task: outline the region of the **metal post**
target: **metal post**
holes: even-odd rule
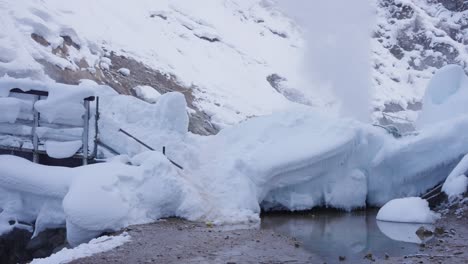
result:
[[[39,163],[39,157],[38,148],[39,140],[36,131],[39,126],[39,120],[40,116],[38,111],[35,108],[35,104],[39,99],[40,101],[40,96],[36,95],[34,96],[33,107],[33,122],[32,133],[33,153],[33,162],[35,163]]]
[[[90,104],[88,100],[86,100],[84,101],[85,113],[83,119],[84,122],[83,127],[83,140],[82,138],[83,144],[82,150],[83,154],[83,165],[87,165],[88,163],[88,152],[89,126],[90,106]]]
[[[97,151],[99,139],[99,131],[98,122],[100,117],[99,110],[99,97],[96,97],[96,107],[94,119],[95,119],[94,122],[95,128],[94,143],[93,156],[96,160],[97,156]]]

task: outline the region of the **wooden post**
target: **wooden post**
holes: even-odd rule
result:
[[[87,165],[88,163],[88,152],[89,128],[89,124],[90,108],[90,104],[88,100],[84,100],[85,113],[83,119],[84,124],[83,125],[83,139],[82,137],[83,145],[82,149],[83,155],[83,165]]]
[[[39,140],[36,131],[37,131],[37,127],[39,127],[39,120],[40,116],[39,112],[35,109],[35,104],[39,99],[40,101],[40,97],[39,95],[35,95],[34,97],[33,106],[33,121],[32,134],[33,154],[33,162],[35,163],[39,163],[39,157],[38,148]]]

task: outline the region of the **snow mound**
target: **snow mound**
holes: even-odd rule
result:
[[[60,159],[71,157],[81,148],[83,144],[81,140],[77,140],[79,141],[58,142],[54,141],[46,141],[45,144],[46,151],[48,156],[53,158]]]
[[[390,201],[383,206],[379,211],[376,218],[380,221],[394,222],[415,223],[433,223],[440,218],[440,215],[430,210],[429,205],[427,201],[418,197],[410,197],[406,198],[396,199]]]
[[[423,102],[423,108],[416,123],[420,127],[422,127],[449,119],[463,116],[468,114],[468,78],[465,74],[464,70],[459,66],[455,65],[448,65],[437,71],[437,72],[431,80],[425,94]]]
[[[138,86],[133,88],[137,96],[147,102],[152,103],[156,103],[158,99],[161,95],[157,90],[150,86]]]
[[[103,236],[92,240],[85,244],[79,245],[78,247],[71,249],[65,248],[58,252],[53,254],[47,258],[39,259],[35,259],[29,264],[62,264],[71,262],[74,260],[90,256],[99,253],[105,252],[111,250],[124,244],[130,241],[131,237],[126,232],[118,236]]]
[[[468,186],[468,177],[466,176],[468,172],[468,155],[465,155],[458,165],[456,166],[447,178],[442,188],[443,193],[444,192],[451,198],[464,194],[467,190]]]

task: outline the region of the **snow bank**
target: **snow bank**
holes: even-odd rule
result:
[[[126,232],[118,236],[103,236],[92,240],[85,244],[82,244],[75,248],[71,249],[66,248],[46,258],[40,259],[34,259],[30,264],[62,264],[71,262],[78,259],[88,257],[93,255],[111,250],[124,244],[130,241],[131,237]]]
[[[425,200],[418,197],[410,197],[406,198],[396,199],[390,201],[383,206],[379,211],[377,215],[376,219],[380,221],[396,222],[415,223],[433,223],[440,218],[440,215],[431,211],[429,207],[429,203]]]
[[[457,65],[448,65],[438,71],[431,80],[425,94],[423,102],[423,109],[418,118],[416,124],[420,127],[422,127],[453,118],[455,118],[466,115],[468,112],[468,78],[465,74],[464,69]]]
[[[458,165],[456,166],[447,178],[443,185],[442,190],[444,192],[451,198],[461,195],[467,191],[468,183],[468,177],[466,176],[468,172],[468,155],[465,155]]]
[[[86,97],[94,96],[95,93],[93,88],[96,84],[92,85],[88,82],[83,82],[77,86],[73,85],[68,85],[57,83],[51,81],[47,82],[43,82],[27,78],[19,79],[6,76],[0,77],[0,105],[7,102],[6,106],[0,106],[1,107],[11,107],[12,111],[9,119],[15,120],[18,115],[14,115],[21,109],[18,99],[13,106],[11,101],[6,101],[7,98],[1,98],[2,97],[7,97],[13,88],[18,88],[24,91],[36,90],[49,92],[47,99],[38,101],[34,104],[34,108],[42,115],[40,116],[49,122],[53,122],[57,120],[63,120],[81,122],[81,119],[84,112],[83,101]]]
[[[33,164],[27,160],[18,157],[5,155],[0,155],[0,234],[7,232],[16,227],[23,228],[19,222],[30,223],[36,222],[36,229],[34,235],[47,228],[61,227],[65,225],[65,219],[61,203],[62,199],[68,191],[69,186],[73,176],[70,168],[56,167],[51,167]],[[14,221],[13,225],[8,224],[9,221]]]
[[[463,116],[436,123],[411,136],[395,139],[384,130],[355,120],[338,118],[302,108],[250,119],[236,126],[225,129],[215,136],[202,137],[188,133],[187,103],[181,93],[162,94],[154,105],[130,96],[117,95],[106,88],[95,85],[96,93],[102,97],[100,130],[101,140],[123,154],[110,162],[72,169],[43,167],[11,156],[0,156],[0,201],[3,211],[0,215],[0,226],[12,219],[28,223],[36,222],[36,233],[49,226],[67,226],[67,240],[73,245],[78,245],[106,231],[115,231],[129,225],[150,222],[162,217],[176,216],[192,220],[213,222],[217,224],[258,223],[261,208],[268,209],[302,210],[323,206],[349,210],[370,205],[380,206],[392,199],[419,195],[444,180],[460,157],[468,152],[468,139],[463,133],[468,130],[468,116]],[[121,127],[154,148],[155,152],[148,152],[132,139],[119,132]],[[167,156],[185,168],[180,171],[160,153],[163,146],[167,147]]]

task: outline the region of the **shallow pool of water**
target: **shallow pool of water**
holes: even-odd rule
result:
[[[268,213],[262,215],[261,228],[271,230],[296,238],[304,249],[322,258],[328,263],[334,263],[339,262],[339,256],[343,256],[352,263],[362,263],[365,256],[369,253],[380,259],[385,258],[386,253],[390,256],[401,256],[419,253],[420,243],[427,242],[430,238],[421,238],[416,235],[416,230],[422,226],[421,224],[409,224],[393,223],[376,221],[377,210],[359,211],[348,213],[330,210],[320,210],[301,213]],[[432,226],[424,225],[428,229],[434,228]]]

